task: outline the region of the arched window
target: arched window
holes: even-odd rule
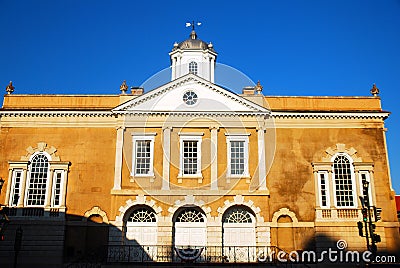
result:
[[[56,149],[52,146],[48,148],[46,142],[39,142],[36,147],[31,146],[26,150],[30,153],[23,156],[17,161],[9,161],[9,182],[6,199],[6,203],[12,207],[33,207],[23,216],[31,216],[32,213],[38,216],[44,216],[39,211],[44,211],[43,207],[52,208],[57,208],[57,211],[64,212],[66,207],[65,199],[66,195],[66,184],[68,176],[68,169],[71,162],[61,161],[59,156],[55,155]]]
[[[224,218],[224,223],[251,223],[253,222],[251,213],[241,207],[233,207],[227,212]]]
[[[340,154],[335,157],[333,166],[334,178],[335,191],[336,199],[336,207],[350,207],[354,206],[354,192],[355,188],[353,184],[353,173],[350,161],[346,155]]]
[[[177,217],[176,222],[204,222],[204,218],[201,212],[198,211],[194,209],[184,209]]]
[[[138,208],[134,210],[131,213],[128,218],[128,222],[156,222],[156,217],[155,212],[151,210],[148,208]]]
[[[49,167],[49,161],[47,156],[43,153],[39,153],[34,156],[31,161],[30,170],[30,175],[27,192],[27,197],[26,201],[28,206],[41,206],[45,205],[46,189],[48,179]]]
[[[193,74],[197,75],[198,69],[197,63],[193,61],[189,63],[189,73],[193,73]]]

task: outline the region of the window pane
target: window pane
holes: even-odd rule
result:
[[[10,205],[13,206],[17,206],[20,196],[21,187],[21,183],[22,171],[14,171],[13,180],[13,185],[12,192],[10,196]]]
[[[234,175],[240,175],[244,173],[245,165],[244,166],[245,161],[244,156],[244,141],[231,141],[230,143],[230,147],[231,153],[230,151],[231,159],[231,174]]]
[[[32,206],[43,206],[45,202],[47,180],[49,165],[47,157],[43,154],[38,154],[32,159],[30,167],[30,175],[27,194],[27,205]]]
[[[325,174],[323,173],[320,174],[320,178],[321,196],[321,205],[322,207],[326,207],[327,205],[327,190]]]
[[[150,149],[151,141],[149,140],[138,140],[140,141],[136,141],[136,153],[135,172],[136,174],[145,175],[150,173],[150,169],[151,153]]]
[[[53,206],[59,206],[61,205],[60,201],[61,191],[61,187],[62,173],[61,171],[57,171],[55,174],[53,189]]]
[[[344,156],[337,156],[334,161],[335,185],[337,206],[341,207],[344,206],[354,206],[353,193],[352,177],[351,176],[350,162],[348,158]]]
[[[183,141],[183,174],[197,174],[198,167],[197,166],[198,157],[197,154],[197,145],[198,147],[197,141]]]
[[[195,62],[190,62],[189,65],[189,73],[192,73],[197,75],[197,63]]]

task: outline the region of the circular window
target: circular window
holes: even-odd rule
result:
[[[183,97],[183,101],[188,105],[193,105],[197,102],[198,98],[195,92],[191,91],[188,91],[184,93]]]

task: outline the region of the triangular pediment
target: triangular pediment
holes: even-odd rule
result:
[[[270,114],[269,110],[242,97],[230,91],[201,78],[193,74],[188,74],[157,88],[116,107],[112,111],[118,114],[172,114],[176,113],[195,114],[203,113],[212,114],[238,114],[255,115],[260,114],[265,115]],[[195,94],[196,101],[185,101],[184,95],[189,92],[191,92],[189,95]]]

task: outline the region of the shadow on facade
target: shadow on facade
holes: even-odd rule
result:
[[[42,208],[4,208],[4,212],[9,216],[10,221],[4,232],[4,240],[0,242],[0,267],[79,267],[82,265],[99,265],[110,262],[115,263],[142,262],[149,262],[153,261],[146,248],[140,245],[134,240],[128,240],[123,232],[114,226],[103,222],[103,218],[99,215],[93,215],[88,218],[78,215],[74,215],[51,211],[46,211]],[[110,232],[121,238],[118,242],[115,238],[110,247],[109,236]],[[18,237],[17,232],[23,233]]]

